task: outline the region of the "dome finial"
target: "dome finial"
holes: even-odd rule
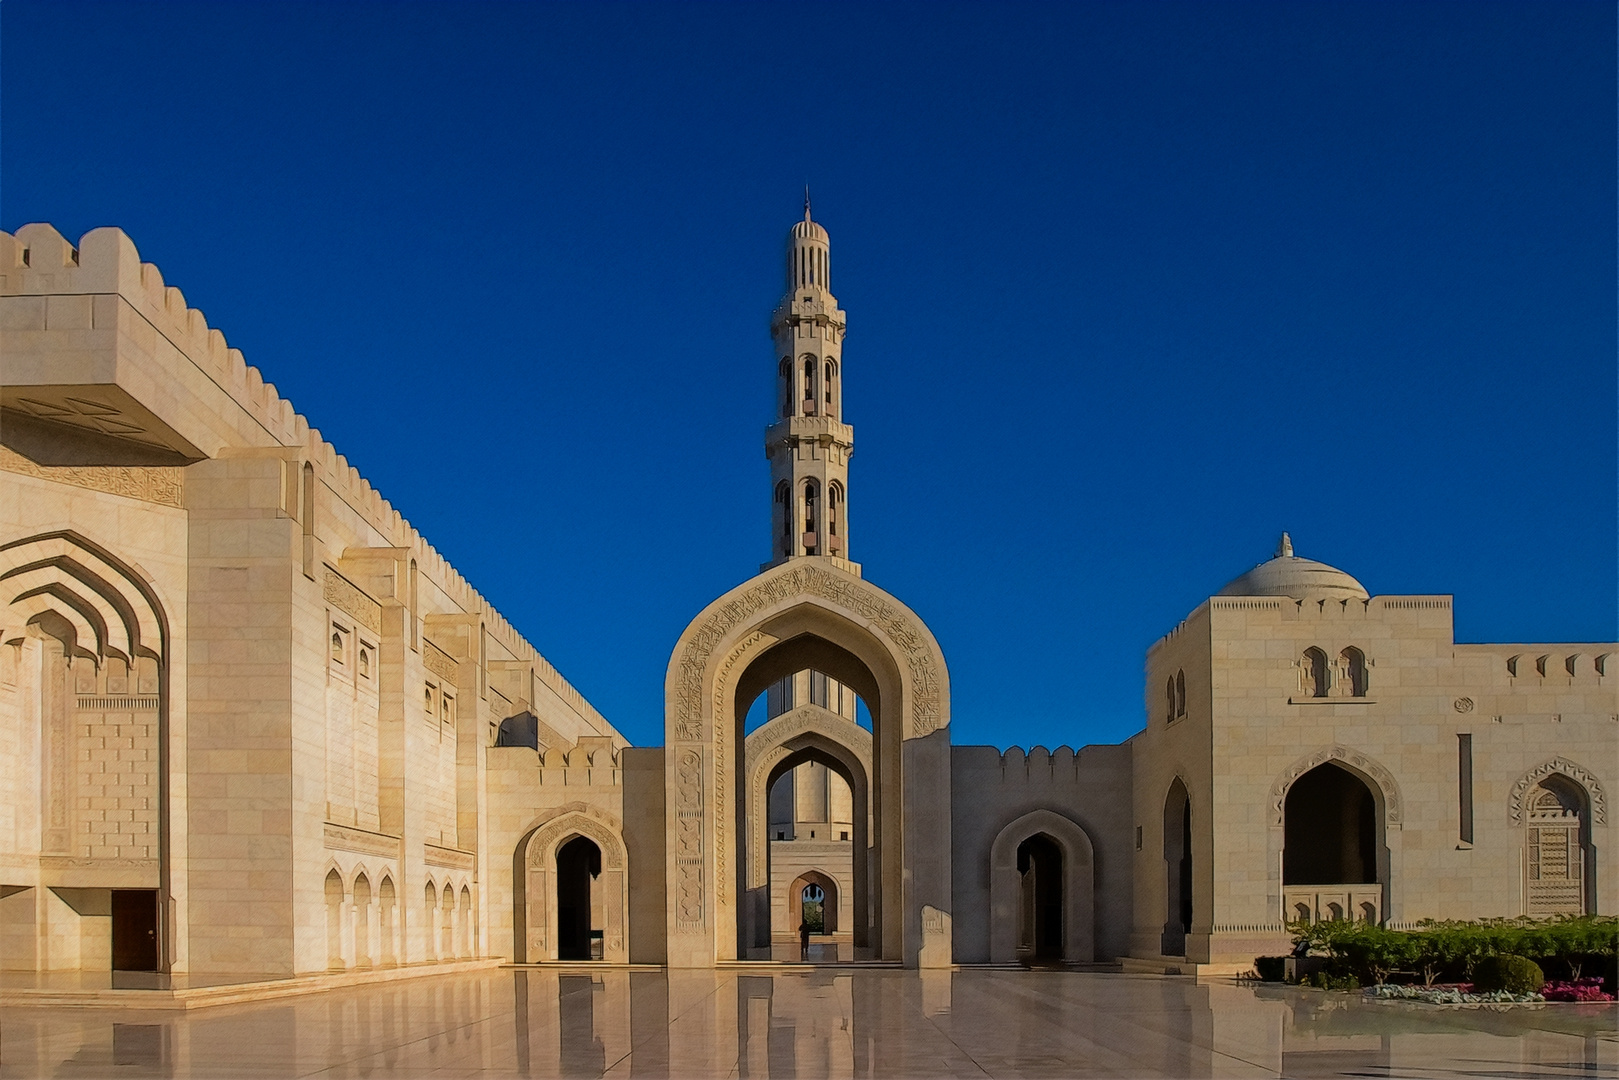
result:
[[[804,208],[804,221],[811,221],[811,203],[809,186],[807,183],[805,187]]]
[[[1289,534],[1285,530],[1282,534],[1274,557],[1294,557],[1294,551],[1292,542]]]

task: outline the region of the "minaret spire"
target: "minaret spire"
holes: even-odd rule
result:
[[[772,510],[772,556],[766,566],[803,556],[829,557],[851,572],[859,573],[856,564],[848,562],[848,463],[853,451],[853,430],[842,418],[843,348],[847,319],[830,290],[830,245],[827,230],[811,218],[810,191],[805,185],[804,220],[791,227],[786,246],[786,292],[772,316],[771,325],[777,380],[776,419],[766,430],[765,447],[771,466]]]

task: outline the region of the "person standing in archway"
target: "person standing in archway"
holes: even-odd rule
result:
[[[811,928],[806,919],[800,922],[799,935],[801,947],[801,959],[807,960],[810,940]]]

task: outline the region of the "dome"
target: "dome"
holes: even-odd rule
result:
[[[1297,600],[1367,600],[1370,594],[1359,581],[1344,571],[1317,561],[1294,556],[1290,537],[1284,533],[1275,556],[1238,577],[1221,589],[1218,596],[1287,596]]]
[[[792,237],[796,240],[817,240],[823,243],[829,243],[829,236],[826,230],[818,223],[812,220],[807,210],[804,220],[795,224],[792,230]]]

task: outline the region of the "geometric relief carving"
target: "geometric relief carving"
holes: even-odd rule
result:
[[[531,869],[548,870],[555,857],[555,850],[561,840],[567,835],[582,835],[593,841],[601,851],[604,864],[607,868],[622,869],[624,865],[624,849],[618,824],[599,811],[579,802],[560,808],[552,819],[535,831],[528,845],[528,864]]]
[[[1402,821],[1401,800],[1398,787],[1392,773],[1380,764],[1361,752],[1337,745],[1316,752],[1296,762],[1285,771],[1272,787],[1270,795],[1270,824],[1274,827],[1284,826],[1286,795],[1293,783],[1305,773],[1329,761],[1342,761],[1371,778],[1381,790],[1384,799],[1386,824],[1397,825]]]
[[[1593,824],[1606,824],[1605,793],[1596,777],[1582,767],[1561,757],[1557,757],[1539,765],[1519,779],[1512,788],[1509,799],[1509,818],[1514,825],[1524,824],[1526,798],[1529,791],[1551,773],[1560,773],[1582,786],[1589,797]]]
[[[763,609],[800,596],[812,596],[854,612],[880,627],[905,655],[913,701],[911,736],[925,736],[940,726],[940,672],[936,669],[933,653],[921,631],[903,611],[877,591],[848,578],[809,565],[771,576],[722,605],[699,627],[693,628],[680,660],[680,676],[675,695],[675,741],[701,741],[705,738],[703,676],[714,650],[732,629]]]
[[[427,670],[454,686],[457,685],[458,665],[450,655],[423,637],[422,660]]]
[[[678,750],[676,769],[675,843],[677,928],[682,931],[697,931],[703,929],[705,905],[703,873],[703,817],[702,752],[691,747]]]
[[[183,486],[182,469],[169,467],[65,466],[42,467],[8,448],[0,447],[0,470],[176,508],[182,507]]]
[[[341,575],[328,566],[323,583],[323,597],[326,602],[343,611],[374,632],[381,633],[381,605]]]

